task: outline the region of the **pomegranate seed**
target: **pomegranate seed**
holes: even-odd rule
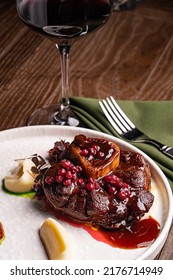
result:
[[[46,176],[45,181],[46,183],[50,185],[54,182],[54,178],[50,176]]]
[[[101,151],[97,151],[96,155],[99,159],[104,157],[105,154],[102,152]]]
[[[65,175],[66,177],[66,178],[70,179],[74,176],[73,175],[71,171],[67,171]]]
[[[96,182],[95,181],[94,186],[95,190],[98,190],[100,187],[100,185]]]
[[[94,187],[94,183],[89,183],[85,185],[85,189],[87,189],[89,191],[96,189]]]
[[[72,163],[68,160],[64,160],[62,163],[63,167],[68,170],[72,165]]]
[[[130,192],[128,188],[123,188],[125,189],[121,189],[118,193],[117,195],[120,200],[123,200],[129,197],[130,196]]]
[[[57,175],[55,178],[56,182],[61,183],[63,181],[63,177],[61,175]]]
[[[126,196],[123,192],[119,191],[117,195],[120,200],[124,200],[126,197]]]
[[[77,182],[78,182],[79,185],[82,185],[84,181],[82,178],[79,178]]]
[[[100,146],[96,145],[93,145],[90,147],[97,151],[101,150],[100,149]]]
[[[107,175],[109,176],[106,176],[103,178],[104,182],[108,183],[112,180],[112,176],[111,175]]]
[[[71,179],[65,179],[63,182],[64,186],[68,187],[68,185],[69,187],[72,183]]]
[[[94,148],[90,147],[89,150],[90,155],[94,156],[96,153],[97,152]]]
[[[112,178],[109,183],[114,186],[118,188],[121,188],[123,184],[123,183],[118,177],[114,176],[112,176]]]
[[[116,188],[112,186],[111,185],[108,189],[109,194],[115,194],[116,190]]]
[[[121,181],[117,176],[113,175],[112,176],[111,182],[118,183]]]
[[[77,168],[75,166],[71,166],[70,169],[70,170],[73,174],[77,172]]]
[[[116,186],[116,187],[120,189],[121,188],[125,185],[124,184],[122,181],[118,180],[117,179]]]
[[[82,171],[82,167],[80,166],[76,166],[77,172],[79,175]]]
[[[81,155],[86,157],[88,154],[89,153],[87,149],[82,149],[81,151]]]
[[[61,168],[58,170],[58,174],[62,176],[64,176],[66,173],[66,169],[65,168]]]
[[[117,180],[120,181],[120,179],[114,174],[112,175],[111,175],[113,180]]]
[[[72,179],[75,180],[77,179],[77,176],[75,172],[73,175],[72,173]]]

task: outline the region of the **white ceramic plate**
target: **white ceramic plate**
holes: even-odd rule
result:
[[[171,225],[173,209],[172,193],[168,181],[162,172],[154,162],[146,155],[137,149],[123,141],[114,137],[88,129],[67,127],[49,126],[35,126],[31,127],[25,127],[12,129],[0,132],[0,177],[1,181],[15,166],[14,159],[26,157],[36,153],[46,157],[48,151],[54,144],[54,142],[60,139],[71,141],[76,134],[82,133],[87,136],[107,138],[115,142],[122,148],[140,152],[150,164],[152,173],[152,191],[155,197],[155,202],[151,209],[150,214],[161,224],[161,231],[158,237],[150,247],[130,250],[114,248],[104,243],[96,241],[86,231],[71,226],[65,222],[61,222],[64,226],[71,234],[74,246],[74,250],[73,259],[88,260],[97,260],[102,259],[109,260],[152,259],[158,254],[165,242]],[[0,219],[3,223],[6,235],[6,240],[0,245],[0,259],[26,260],[47,259],[46,255],[39,236],[38,231],[45,218],[50,216],[49,213],[44,213],[36,207],[31,199],[6,194],[0,188]]]

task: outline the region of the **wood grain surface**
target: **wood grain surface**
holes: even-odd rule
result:
[[[168,0],[143,0],[135,9],[130,11],[114,12],[106,25],[97,32],[82,38],[74,43],[71,50],[70,71],[71,95],[80,96],[101,98],[112,95],[117,99],[128,100],[173,100],[173,2]],[[58,51],[52,42],[44,38],[30,30],[21,22],[17,14],[15,4],[15,0],[0,0],[0,7],[0,120],[0,130],[23,126],[25,125],[28,118],[34,110],[48,104],[56,103],[59,98],[61,90],[60,60]],[[173,259],[173,251],[172,247],[173,239],[173,228],[165,245],[158,258],[161,259]]]

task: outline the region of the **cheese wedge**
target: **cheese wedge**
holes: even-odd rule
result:
[[[71,258],[72,252],[72,243],[70,239],[70,237],[68,233],[62,225],[54,219],[52,218],[47,218],[43,223],[40,228],[40,237],[45,248],[49,259],[52,260],[67,260]]]

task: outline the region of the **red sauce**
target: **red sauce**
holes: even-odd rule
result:
[[[56,215],[57,217],[58,218],[65,221],[69,224],[76,227],[81,228],[82,228],[88,232],[94,239],[100,242],[103,242],[113,247],[125,249],[133,249],[145,247],[151,245],[158,236],[160,231],[160,226],[158,222],[154,219],[151,217],[141,220],[126,228],[121,229],[117,230],[108,230],[100,228],[94,228],[88,225],[78,223],[67,220]]]
[[[160,225],[155,219],[150,216],[134,223],[128,227],[122,229],[112,230],[108,230],[101,228],[95,228],[89,225],[80,223],[69,219],[59,214],[51,208],[45,200],[39,202],[42,204],[40,206],[50,213],[51,213],[59,220],[66,222],[72,226],[83,229],[89,233],[94,239],[100,242],[103,242],[113,247],[125,249],[134,249],[138,248],[147,247],[151,245],[155,240],[158,236],[160,232]]]
[[[48,211],[50,212],[58,219],[66,222],[72,226],[79,228],[81,228],[88,232],[94,239],[100,242],[103,242],[113,247],[125,249],[134,249],[138,248],[147,247],[151,245],[158,236],[160,231],[160,225],[155,219],[150,216],[146,218],[134,223],[130,226],[122,229],[114,230],[108,230],[101,228],[95,228],[89,225],[76,222],[62,216],[61,216],[54,211],[47,205],[48,207]]]
[[[90,227],[86,226],[82,226],[92,237],[98,241],[103,242],[110,245],[110,246],[115,247],[126,249],[132,249],[146,247],[152,244],[153,242],[157,237],[160,231],[160,226],[158,222],[154,219],[151,216],[147,218],[139,221],[128,227],[121,230],[116,230],[112,231],[103,229],[94,230]]]

